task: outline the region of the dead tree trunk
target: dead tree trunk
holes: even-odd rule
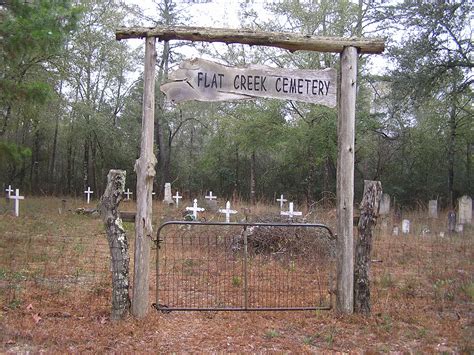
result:
[[[371,310],[370,299],[370,283],[369,279],[370,263],[370,258],[372,246],[372,230],[375,225],[378,214],[379,204],[382,194],[382,187],[380,181],[374,181],[364,180],[364,193],[360,208],[360,217],[358,226],[359,234],[356,244],[355,266],[354,273],[354,312],[369,314]]]
[[[130,259],[128,251],[128,241],[122,223],[118,209],[119,204],[122,200],[125,184],[126,171],[121,170],[110,170],[108,176],[108,180],[105,192],[101,199],[100,205],[102,218],[105,224],[108,242],[111,256],[112,280],[113,291],[112,292],[112,303],[111,320],[117,320],[123,319],[128,313],[130,308],[129,285],[129,265]]]

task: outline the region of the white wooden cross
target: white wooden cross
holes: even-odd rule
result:
[[[211,202],[213,199],[217,199],[217,196],[213,196],[212,191],[210,191],[208,196],[205,196],[205,198],[210,200]]]
[[[221,213],[225,213],[226,215],[226,223],[229,223],[230,221],[230,216],[231,214],[235,214],[238,212],[235,210],[231,210],[230,207],[230,201],[227,201],[225,209],[219,209],[218,211]]]
[[[128,187],[126,192],[124,192],[124,196],[125,195],[127,196],[127,200],[130,200],[130,195],[133,195],[133,192],[130,192],[129,188]]]
[[[11,198],[11,194],[14,190],[10,187],[12,186],[10,184],[6,190],[5,190],[8,194],[8,198]]]
[[[188,211],[192,211],[193,212],[193,216],[196,221],[197,219],[197,212],[201,212],[205,210],[204,208],[197,207],[197,199],[194,199],[193,203],[193,207],[186,207],[187,212]]]
[[[289,205],[289,210],[287,211],[281,211],[280,213],[281,215],[285,215],[289,217],[289,218],[293,218],[295,216],[301,216],[302,214],[302,212],[298,212],[294,211],[294,207],[293,202],[290,202]]]
[[[87,190],[83,192],[86,194],[87,194],[87,204],[91,203],[90,202],[90,195],[93,194],[93,191],[90,190],[90,185]]]
[[[20,196],[19,193],[19,189],[17,189],[15,190],[15,194],[14,196],[10,196],[10,198],[15,200],[14,204],[15,212],[15,216],[18,217],[19,215],[19,200],[24,199],[24,196]]]
[[[152,192],[152,199],[153,197],[156,193],[153,191]]]
[[[284,202],[287,202],[287,199],[284,199],[284,195],[282,194],[281,193],[280,199],[275,199],[280,202],[280,208],[282,211],[283,207]]]
[[[172,197],[176,200],[176,207],[180,206],[179,205],[179,199],[180,199],[183,197],[179,195],[179,191],[177,191],[175,196]]]

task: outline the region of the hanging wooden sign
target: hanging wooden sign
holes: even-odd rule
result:
[[[169,77],[171,81],[160,86],[161,90],[172,102],[180,102],[192,100],[203,101],[218,101],[250,99],[259,97],[292,100],[319,104],[331,107],[336,107],[336,69],[312,70],[298,70],[274,68],[263,66],[251,66],[244,68],[232,67],[198,58],[191,60],[187,60],[181,63],[178,69],[170,73]]]

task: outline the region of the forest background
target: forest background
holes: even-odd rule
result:
[[[473,195],[472,160],[474,154],[472,5],[471,1],[351,1],[345,0],[281,1],[157,0],[145,11],[137,5],[113,0],[41,0],[35,1],[1,0],[0,5],[0,183],[12,185],[32,195],[81,195],[89,185],[98,197],[104,191],[108,169],[127,170],[127,186],[134,190],[137,180],[132,168],[139,154],[142,111],[144,45],[115,41],[115,29],[121,26],[216,25],[199,11],[200,7],[214,5],[216,10],[230,3],[237,10],[238,28],[271,31],[284,31],[321,36],[358,37],[382,36],[386,38],[387,48],[384,54],[384,67],[376,69],[367,56],[360,56],[356,118],[356,148],[355,179],[356,199],[362,193],[364,179],[382,181],[384,190],[405,205],[414,205],[419,201],[438,199],[443,207],[450,207],[456,197],[464,194]],[[334,196],[336,188],[337,111],[326,107],[296,102],[259,99],[251,101],[212,103],[191,102],[172,106],[156,89],[155,137],[158,162],[154,190],[162,192],[165,181],[189,197],[210,190],[223,197],[270,200],[284,192],[291,200],[310,203]],[[329,53],[290,52],[272,48],[237,45],[216,45],[174,41],[158,43],[156,85],[166,82],[168,73],[184,59],[200,56],[230,65],[262,64],[275,67],[304,69],[339,68],[339,55]],[[249,193],[254,185],[255,195]]]

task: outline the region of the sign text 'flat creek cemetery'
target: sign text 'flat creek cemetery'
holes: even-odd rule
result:
[[[263,66],[251,66],[247,68],[231,67],[198,58],[192,60],[188,60],[181,63],[178,69],[171,73],[169,77],[172,81],[161,86],[161,90],[165,93],[169,100],[180,102],[191,100],[204,101],[217,101],[247,99],[258,97],[292,100],[320,104],[330,107],[336,107],[336,69],[312,70],[298,70],[274,68]]]

